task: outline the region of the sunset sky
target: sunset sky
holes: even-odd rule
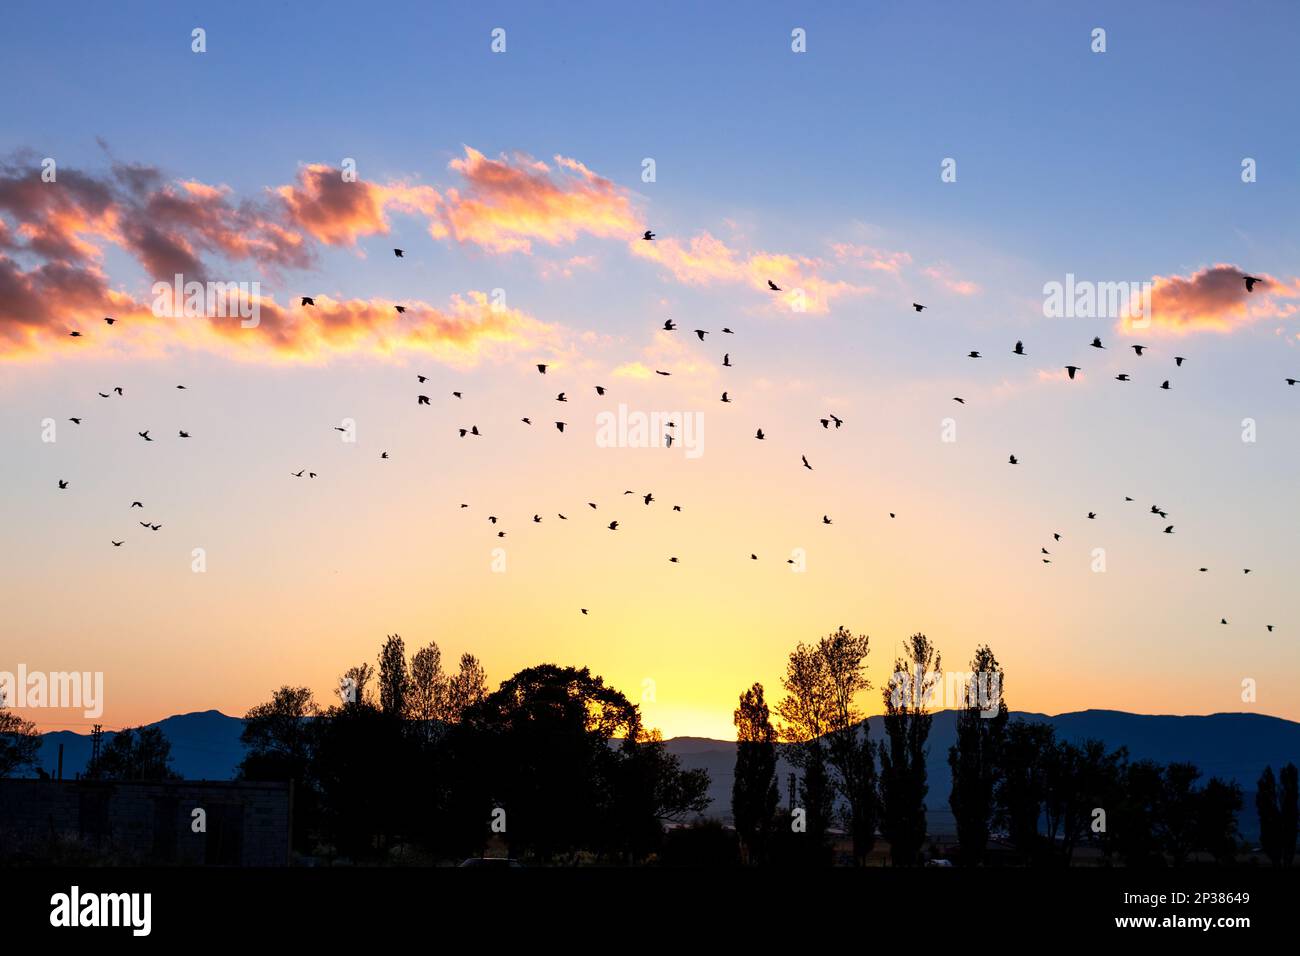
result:
[[[239,715],[283,684],[307,684],[328,704],[341,671],[375,657],[386,633],[482,658],[492,685],[535,662],[586,665],[633,698],[663,735],[731,736],[736,695],[758,679],[775,702],[788,650],[844,626],[872,638],[868,675],[879,686],[906,635],[924,630],[956,669],[987,641],[1006,669],[1009,706],[1048,714],[1095,707],[1178,715],[1249,710],[1300,720],[1300,384],[1300,203],[1300,139],[1294,77],[1295,6],[1261,3],[1234,17],[1200,4],[787,4],[502,4],[200,4],[74,4],[75,17],[26,0],[6,5],[0,152],[0,671],[103,671],[108,729],[211,708]],[[1150,329],[1128,329],[1116,318],[1045,318],[1044,283],[1152,282],[1155,312]],[[151,286],[178,273],[200,281],[260,283],[260,320],[155,316]],[[703,422],[701,450],[598,446],[597,414],[619,408]],[[42,729],[90,729],[80,711],[23,710]],[[807,52],[791,51],[793,29],[806,30]],[[332,429],[355,421],[355,443]]]

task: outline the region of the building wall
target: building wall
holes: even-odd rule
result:
[[[11,858],[53,863],[56,851],[64,855],[69,848],[115,862],[193,865],[282,866],[288,863],[292,821],[292,791],[289,783],[169,781],[148,782],[0,779],[0,848]],[[194,832],[194,809],[206,811],[206,832]]]

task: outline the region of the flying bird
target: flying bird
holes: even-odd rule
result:
[[[189,433],[181,429],[178,433],[178,437],[184,439],[191,437]]]
[[[401,305],[395,305],[394,308],[398,314],[404,314],[406,311],[406,307]]]
[[[147,430],[136,433],[146,441],[152,442],[153,440],[149,435]]]
[[[124,543],[124,541],[113,541],[110,539],[113,546],[116,547],[121,547]]]
[[[704,337],[708,334],[707,330],[694,329],[694,331],[700,341],[704,341]]]
[[[1166,380],[1161,384],[1160,388],[1164,390],[1170,390],[1170,385],[1168,380]]]
[[[137,501],[133,501],[130,506],[130,508],[143,508],[142,502]]]
[[[1120,373],[1115,376],[1116,381],[1126,382],[1130,381],[1130,376],[1126,373]]]
[[[953,400],[958,403],[965,404],[965,400],[962,398],[958,397],[954,397]]]
[[[562,392],[557,395],[556,401],[561,402],[567,402],[566,392]]]
[[[813,470],[813,469],[805,455],[801,455],[801,459],[804,467],[809,470]]]
[[[1017,457],[1013,454],[1009,456],[1009,464],[1015,465],[1019,463]]]
[[[724,391],[721,397],[721,402],[726,403],[730,403],[731,401],[728,396],[728,393]]]
[[[75,424],[81,425],[82,419],[78,417],[69,418],[69,421]]]
[[[418,405],[430,405],[430,400],[428,396],[424,395],[418,395]]]
[[[656,370],[656,374],[662,376],[669,376],[672,374],[666,371]]]
[[[393,250],[395,257],[400,258],[404,257],[404,251],[398,247]]]
[[[619,522],[617,520],[609,522],[608,529],[615,532],[618,528]]]
[[[1164,529],[1164,533],[1169,534],[1174,534],[1174,525],[1169,525]]]
[[[663,328],[664,331],[673,331],[677,329],[676,325],[672,319],[669,319],[665,321]]]
[[[967,354],[969,358],[977,359],[981,357],[980,352],[976,351],[972,351]]]
[[[528,417],[523,417],[522,419],[521,417],[521,422],[531,425],[532,423],[530,418]]]
[[[104,320],[106,324],[111,325],[115,324],[116,320],[111,317],[105,317]]]
[[[827,515],[823,515],[822,523],[826,525],[832,524],[832,520]]]
[[[767,282],[768,287],[770,291],[781,291],[780,287],[776,285],[770,278]]]
[[[68,481],[60,479],[58,482],[58,488],[62,490],[68,488]]]
[[[560,421],[556,421],[555,424],[558,429],[562,434],[567,423]]]
[[[764,440],[765,436],[763,431],[760,427],[759,429],[757,429],[755,437],[759,440]]]
[[[646,493],[643,498],[645,505],[649,505],[655,500],[652,493]]]
[[[1262,281],[1262,280],[1256,277],[1245,275],[1243,277],[1246,289],[1248,293],[1253,291],[1254,285]]]
[[[1013,354],[1022,355],[1026,354],[1024,349],[1023,342],[1018,339],[1013,349]]]
[[[70,337],[82,337],[82,333],[74,330],[68,333]]]
[[[606,392],[606,388],[602,386],[596,385],[594,387],[596,392],[599,396],[603,396]]]
[[[546,374],[547,369],[549,365],[540,363],[536,366],[540,374]]]
[[[1093,341],[1090,343],[1092,347],[1100,349],[1104,349],[1105,347],[1101,342],[1100,337],[1094,337]]]
[[[724,356],[723,363],[722,363],[724,367],[732,367],[729,358],[729,353],[725,353]]]
[[[1131,346],[1139,358],[1143,353],[1143,352],[1147,347],[1143,345],[1135,344]]]
[[[1069,379],[1074,380],[1075,378],[1076,372],[1080,370],[1080,368],[1075,366],[1066,366],[1065,369],[1067,371]]]
[[[928,307],[927,306],[913,302],[912,306],[915,311],[919,313]]]
[[[1180,356],[1175,356],[1176,366],[1182,367],[1181,366],[1186,359]]]
[[[386,460],[389,459],[389,455],[386,451],[382,451],[380,456],[382,460]]]
[[[649,241],[653,240],[657,236],[650,230],[646,230],[643,234],[642,240]]]
[[[301,296],[300,303],[301,307],[315,306],[314,299],[309,296]]]

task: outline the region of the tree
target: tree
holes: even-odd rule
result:
[[[737,729],[737,754],[732,794],[732,813],[743,862],[754,864],[765,862],[767,845],[774,827],[778,797],[775,774],[777,734],[771,722],[762,684],[756,683],[739,697],[739,707],[734,712],[733,721]]]
[[[638,708],[588,670],[544,664],[516,672],[495,691],[465,709],[449,737],[456,767],[458,819],[483,841],[487,836],[490,815],[499,809],[512,850],[526,849],[545,859],[584,848],[634,854],[662,835],[661,820],[677,820],[706,806],[707,773],[684,772],[656,735],[644,733]]]
[[[997,812],[995,817],[1006,829],[1012,843],[1023,860],[1030,863],[1041,862],[1046,854],[1039,828],[1047,791],[1046,757],[1056,750],[1055,732],[1050,724],[1018,720],[1009,723],[1001,750],[1001,771],[995,788]]]
[[[362,664],[352,667],[345,671],[340,682],[340,696],[342,696],[342,684],[346,681],[351,681],[353,685],[353,692],[352,699],[342,699],[343,706],[356,705],[367,705],[372,702],[367,692],[369,683],[374,675],[374,670],[367,662]]]
[[[845,823],[852,837],[854,862],[860,866],[864,865],[874,845],[879,809],[874,748],[869,739],[869,728],[856,702],[858,695],[872,686],[865,674],[865,660],[869,652],[869,636],[856,636],[842,626],[836,632],[821,639],[818,646],[819,655],[826,671],[825,685],[829,693],[826,741],[828,762],[836,773],[835,788],[846,802]]]
[[[294,785],[294,844],[301,848],[305,847],[311,826],[315,823],[319,803],[312,772],[319,726],[319,711],[309,688],[283,686],[275,692],[269,702],[254,706],[245,715],[241,741],[247,751],[237,770],[239,779],[263,781],[292,781]]]
[[[777,711],[782,720],[779,732],[782,738],[793,745],[789,752],[791,762],[802,772],[799,790],[804,817],[808,859],[813,862],[829,862],[827,833],[833,808],[834,792],[826,770],[826,742],[822,737],[830,729],[833,697],[828,668],[821,648],[800,642],[789,655],[786,673],[782,681],[786,695],[778,705]]]
[[[1172,859],[1174,866],[1184,865],[1197,842],[1198,806],[1196,783],[1201,774],[1198,768],[1187,762],[1175,762],[1165,766],[1156,815],[1158,836],[1164,850]]]
[[[159,727],[126,728],[116,733],[100,755],[87,769],[86,776],[95,779],[132,781],[180,779],[171,767],[170,744]]]
[[[1281,815],[1278,802],[1277,785],[1272,765],[1266,766],[1259,779],[1256,791],[1256,805],[1260,828],[1260,842],[1261,848],[1274,866],[1280,865],[1282,860],[1283,842],[1281,832]]]
[[[487,696],[486,672],[479,660],[472,654],[464,653],[460,659],[459,672],[448,680],[445,710],[441,718],[449,723],[460,720],[466,711],[480,702]]]
[[[397,719],[406,717],[409,680],[406,662],[404,642],[399,635],[393,634],[387,636],[379,655],[379,698],[380,708],[385,714]]]
[[[1237,852],[1239,836],[1236,817],[1242,806],[1242,791],[1240,785],[1213,776],[1195,796],[1196,823],[1195,830],[1196,846],[1210,853],[1219,865],[1233,864]]]
[[[440,729],[437,725],[444,713],[447,690],[447,677],[442,671],[440,650],[435,642],[430,642],[427,646],[415,652],[411,659],[409,693],[407,703],[409,717],[418,723],[427,739],[436,739]]]
[[[1300,807],[1298,807],[1298,793],[1297,768],[1294,763],[1289,763],[1280,771],[1279,822],[1282,866],[1291,867],[1296,855],[1298,822],[1300,822]]]
[[[12,776],[25,769],[34,769],[37,765],[40,746],[40,738],[35,724],[4,708],[3,698],[0,696],[0,779]]]
[[[1004,699],[1004,673],[990,648],[986,645],[978,648],[971,662],[971,676],[966,691],[965,707],[956,713],[957,743],[950,748],[948,758],[952,774],[952,787],[949,801],[955,819],[959,846],[959,862],[965,866],[978,866],[984,862],[991,826],[995,812],[995,791],[1000,779],[1000,764],[1008,720],[1008,709]]]
[[[928,737],[933,718],[928,704],[942,677],[941,655],[924,634],[915,633],[907,641],[908,660],[895,659],[893,676],[881,691],[885,706],[884,725],[887,740],[880,743],[880,784],[882,832],[890,846],[891,860],[895,866],[918,864],[926,835],[926,816],[925,799],[928,792],[926,765]]]

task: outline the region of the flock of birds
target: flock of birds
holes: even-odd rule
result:
[[[841,429],[846,422],[832,412],[817,420],[823,429]],[[457,427],[459,437],[484,437],[477,424]],[[625,490],[623,496],[640,496],[645,506],[651,506],[656,500],[652,492]],[[487,515],[487,521],[494,527],[497,538],[505,538],[508,531],[495,527],[501,522],[498,515]],[[318,472],[303,468],[290,474],[291,478],[318,478]],[[102,399],[125,396],[123,387],[113,387],[110,392],[97,392]],[[1023,341],[1017,340],[1010,352],[1017,356],[1028,356]],[[1248,275],[1243,277],[1247,292],[1251,292],[1261,279]],[[1074,380],[1081,367],[1071,364],[1062,367],[1070,380]],[[300,297],[300,308],[315,308],[314,297],[305,295]],[[161,530],[163,524],[140,520],[140,526],[153,532]],[[417,406],[431,406],[431,397],[423,393],[416,393]],[[662,332],[677,332],[679,326],[671,319],[666,319],[662,327]],[[1149,349],[1145,344],[1131,344],[1137,358],[1142,358]],[[1167,511],[1153,504],[1149,513],[1162,519],[1168,519]],[[712,330],[692,329],[699,342],[704,342]],[[1040,547],[1042,564],[1052,564],[1051,551]],[[1107,349],[1099,337],[1094,337],[1089,347],[1100,350]],[[558,403],[568,403],[568,391],[559,391],[554,400]],[[148,428],[136,433],[145,442],[154,442]],[[800,454],[802,468],[812,471],[813,467],[806,454]],[[603,398],[609,389],[602,385],[592,385],[596,395]],[[670,431],[664,435],[664,444],[670,448],[677,437]],[[781,287],[768,278],[767,287],[768,292],[782,292]],[[619,530],[620,520],[610,520],[606,526],[611,533]],[[536,363],[537,372],[544,376],[551,366],[547,363]],[[569,423],[558,419],[553,422],[556,429],[562,434]],[[724,352],[720,365],[731,368],[730,352]],[[1115,380],[1126,383],[1132,380],[1127,372],[1115,375]],[[758,427],[754,436],[757,441],[766,440],[765,429]],[[719,400],[724,403],[733,402],[729,390],[724,390]],[[1187,360],[1185,356],[1173,356],[1175,366],[1181,368]],[[654,241],[656,234],[647,229],[642,236],[643,241]],[[966,357],[979,360],[984,357],[979,350],[971,350]],[[519,422],[528,426],[534,425],[533,416],[522,416]],[[69,480],[58,479],[58,489],[69,490]],[[1020,459],[1013,453],[1007,458],[1010,465],[1020,465]],[[417,382],[422,385],[431,381],[427,375],[417,374]],[[922,313],[928,306],[912,302],[914,312]],[[1175,525],[1169,524],[1162,529],[1164,534],[1175,534]],[[833,519],[825,513],[820,521],[824,525],[833,525]],[[1171,390],[1171,382],[1166,378],[1158,387],[1163,390]],[[178,440],[191,438],[190,432],[178,430]],[[671,371],[655,369],[656,376],[670,377]],[[125,540],[109,540],[114,548],[123,547]],[[531,523],[542,523],[543,516],[534,512]],[[103,321],[111,328],[118,320],[106,316]],[[68,419],[78,427],[84,422],[81,416]],[[142,501],[131,501],[130,509],[143,508]],[[404,249],[394,248],[395,257],[404,259]],[[80,330],[71,330],[67,333],[74,338],[82,337]],[[406,306],[394,305],[397,314],[406,313]],[[1287,378],[1286,383],[1293,386],[1300,382],[1299,378]],[[598,502],[587,501],[587,507],[598,511]],[[732,328],[722,327],[721,334],[734,335]],[[455,399],[463,399],[463,391],[450,392]],[[380,451],[381,461],[390,459],[388,451]],[[669,563],[680,564],[678,556],[668,556]],[[1062,540],[1061,532],[1053,532],[1054,543]],[[953,401],[965,405],[966,399],[954,395]],[[1087,518],[1094,521],[1098,514],[1089,510]],[[759,561],[757,553],[749,552],[750,560]],[[676,429],[676,422],[665,422],[667,428]],[[672,511],[682,512],[681,505],[673,504]],[[589,615],[589,608],[578,608],[583,615]],[[560,520],[569,520],[565,514],[556,512]],[[176,390],[187,390],[187,385],[176,385]],[[1199,567],[1199,573],[1209,572],[1209,567]],[[332,426],[336,431],[346,432],[342,426]],[[460,503],[460,509],[468,509],[470,504]],[[1224,616],[1219,623],[1227,626],[1228,620]],[[1274,625],[1267,624],[1267,631],[1274,632]],[[1134,502],[1132,497],[1124,496],[1125,502]],[[1242,574],[1250,574],[1252,569],[1244,568]],[[888,512],[891,519],[896,518],[896,512]]]

